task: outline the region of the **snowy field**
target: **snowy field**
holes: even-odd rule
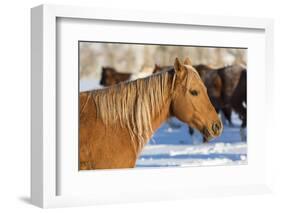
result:
[[[240,131],[240,126],[241,122],[237,115],[233,113],[232,120],[234,125],[231,127],[226,124],[225,123],[223,132],[221,136],[207,143],[202,143],[202,137],[200,133],[195,131],[193,137],[190,136],[188,130],[188,126],[175,118],[170,119],[176,128],[171,128],[168,122],[164,123],[153,136],[142,152],[137,162],[136,167],[142,168],[143,167],[167,167],[175,166],[179,167],[190,166],[206,166],[229,165],[236,165],[247,164],[247,142],[241,140]],[[80,91],[84,91],[101,88],[98,81],[93,79],[88,80],[80,80]]]
[[[137,162],[137,167],[147,167],[180,166],[180,167],[187,166],[201,166],[224,165],[239,165],[247,163],[247,145],[246,141],[241,141],[240,132],[240,120],[235,113],[232,117],[234,125],[231,127],[224,125],[224,129],[221,136],[207,143],[202,143],[202,137],[199,132],[194,133],[193,139],[189,134],[187,125],[174,118],[172,120],[173,123],[179,125],[179,128],[171,128],[167,122],[161,126],[143,150]]]

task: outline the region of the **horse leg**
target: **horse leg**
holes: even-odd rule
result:
[[[240,135],[241,141],[246,141],[247,140],[246,129],[245,127],[244,129],[241,125],[240,130]]]
[[[247,137],[246,132],[247,121],[246,117],[247,119],[246,114],[246,109],[244,108],[242,112],[243,112],[242,116],[241,117],[242,123],[240,129],[240,133],[241,139],[242,141],[246,141]]]
[[[241,127],[244,128],[245,128],[247,124],[246,123],[246,117],[243,117],[242,119],[242,123]]]
[[[233,126],[233,124],[231,118],[232,111],[231,107],[224,107],[222,110],[224,114],[224,115],[227,120],[229,124],[229,126]]]
[[[224,126],[226,123],[226,118],[222,110],[219,114],[220,116],[220,118]]]
[[[192,144],[195,144],[194,133],[194,129],[193,128],[189,126],[189,133],[191,137]]]

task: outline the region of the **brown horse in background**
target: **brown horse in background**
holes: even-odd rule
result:
[[[123,73],[116,71],[116,69],[112,67],[102,67],[102,71],[101,76],[100,85],[107,86],[111,86],[119,83],[125,81],[129,80],[131,75],[130,73]]]
[[[217,112],[218,114],[222,107],[222,85],[222,81],[220,77],[217,72],[217,70],[210,67],[206,65],[201,64],[193,66],[195,67],[195,68],[198,72],[207,89],[208,94],[211,101]]]
[[[153,70],[156,68],[150,67],[142,67],[142,68],[139,72],[135,73],[125,73],[117,71],[115,68],[111,67],[102,67],[100,85],[105,86],[111,86],[119,83],[125,81],[131,80],[135,80],[140,78],[144,78],[152,74],[153,74]]]
[[[198,129],[203,135],[208,140],[221,134],[223,128],[220,120],[208,97],[206,88],[195,69],[193,68],[189,59],[185,60],[184,64],[181,64],[178,59],[175,59],[174,70],[159,73],[149,77],[129,82],[123,82],[111,87],[103,89],[80,93],[80,169],[98,169],[121,168],[129,168],[134,167],[137,159],[141,151],[152,135],[170,116],[174,116],[191,126]]]
[[[153,73],[161,72],[174,69],[174,67],[172,66],[160,66],[157,64],[155,64],[153,71]]]
[[[233,109],[239,116],[242,121],[242,123],[241,127],[244,128],[246,127],[247,123],[247,93],[246,95],[247,87],[247,76],[246,69],[245,69],[241,72],[240,77],[238,83],[231,97],[231,98],[230,102]]]
[[[221,78],[222,82],[222,109],[223,112],[230,125],[232,125],[231,117],[232,111],[233,108],[231,99],[238,84],[240,77],[241,73],[246,69],[243,66],[239,65],[230,65],[232,66],[227,66],[216,70]],[[238,89],[238,91],[243,91],[239,89]]]

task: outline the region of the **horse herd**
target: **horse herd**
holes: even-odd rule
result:
[[[80,170],[119,168],[133,168],[141,151],[152,135],[163,123],[173,116],[189,125],[191,135],[194,127],[202,134],[205,142],[221,134],[223,127],[219,114],[223,114],[230,126],[232,125],[231,114],[233,110],[237,113],[242,121],[241,127],[246,127],[246,70],[243,66],[235,65],[215,69],[203,64],[193,66],[190,59],[186,58],[182,64],[177,57],[172,66],[157,66],[141,74],[141,79],[130,73],[121,73],[111,67],[103,67],[100,83],[106,88],[80,93],[80,166]]]

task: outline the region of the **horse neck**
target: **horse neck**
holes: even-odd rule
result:
[[[171,107],[171,94],[165,94],[164,98],[163,96],[163,100],[162,104],[159,106],[159,111],[156,113],[150,111],[150,118],[151,132],[146,132],[148,133],[144,139],[146,139],[141,143],[143,144],[139,147],[141,151],[142,147],[143,149],[143,145],[147,143],[154,133],[170,116],[171,115],[170,111]],[[166,85],[170,92],[173,88],[173,78],[174,80],[173,70],[171,70],[168,76],[168,85]],[[155,92],[155,91],[151,89],[146,92]]]
[[[172,98],[171,100],[172,94],[172,93],[166,96],[162,106],[161,107],[160,113],[156,114],[151,120],[152,123],[151,124],[153,132],[155,132],[171,115],[171,104]],[[171,88],[169,89],[172,90],[173,90],[173,75],[169,75],[169,83]],[[173,70],[170,70],[172,74],[173,72]]]
[[[161,112],[157,115],[152,118],[152,126],[151,124],[153,132],[154,133],[167,119],[171,116],[170,109],[171,101],[169,98],[164,104],[162,108],[161,107]]]
[[[140,138],[140,149],[144,144],[148,142],[152,135],[161,125],[163,123],[168,119],[170,115],[171,95],[172,94],[165,94],[163,97],[163,103],[158,106],[154,106],[156,107],[152,110],[147,111],[150,113],[149,120],[145,120],[146,122],[150,122],[150,130],[152,131],[145,131],[140,134],[142,135],[143,133],[145,134],[143,140],[144,138],[143,142]],[[96,99],[94,94],[93,99],[94,108],[94,112],[92,114],[99,123],[100,117],[101,116],[96,116],[97,112],[99,111],[98,107],[101,107],[95,102],[100,100]],[[169,89],[173,89],[172,83],[174,78],[172,77],[174,76],[172,72],[171,72],[168,77],[168,84],[166,88],[170,91],[172,91]],[[151,92],[151,93],[155,92],[154,90],[148,87],[143,87],[148,90],[147,91],[143,91],[143,95],[144,94]],[[139,123],[141,118],[138,117],[134,119],[133,118],[132,123],[140,124]],[[131,136],[131,132],[130,127],[128,130]],[[136,104],[136,106],[143,103],[140,103],[142,102]],[[124,130],[127,128],[120,128]],[[124,121],[125,126],[127,125]],[[134,126],[133,129],[135,129]],[[140,81],[142,80],[137,80]],[[152,111],[155,110],[157,111]]]

